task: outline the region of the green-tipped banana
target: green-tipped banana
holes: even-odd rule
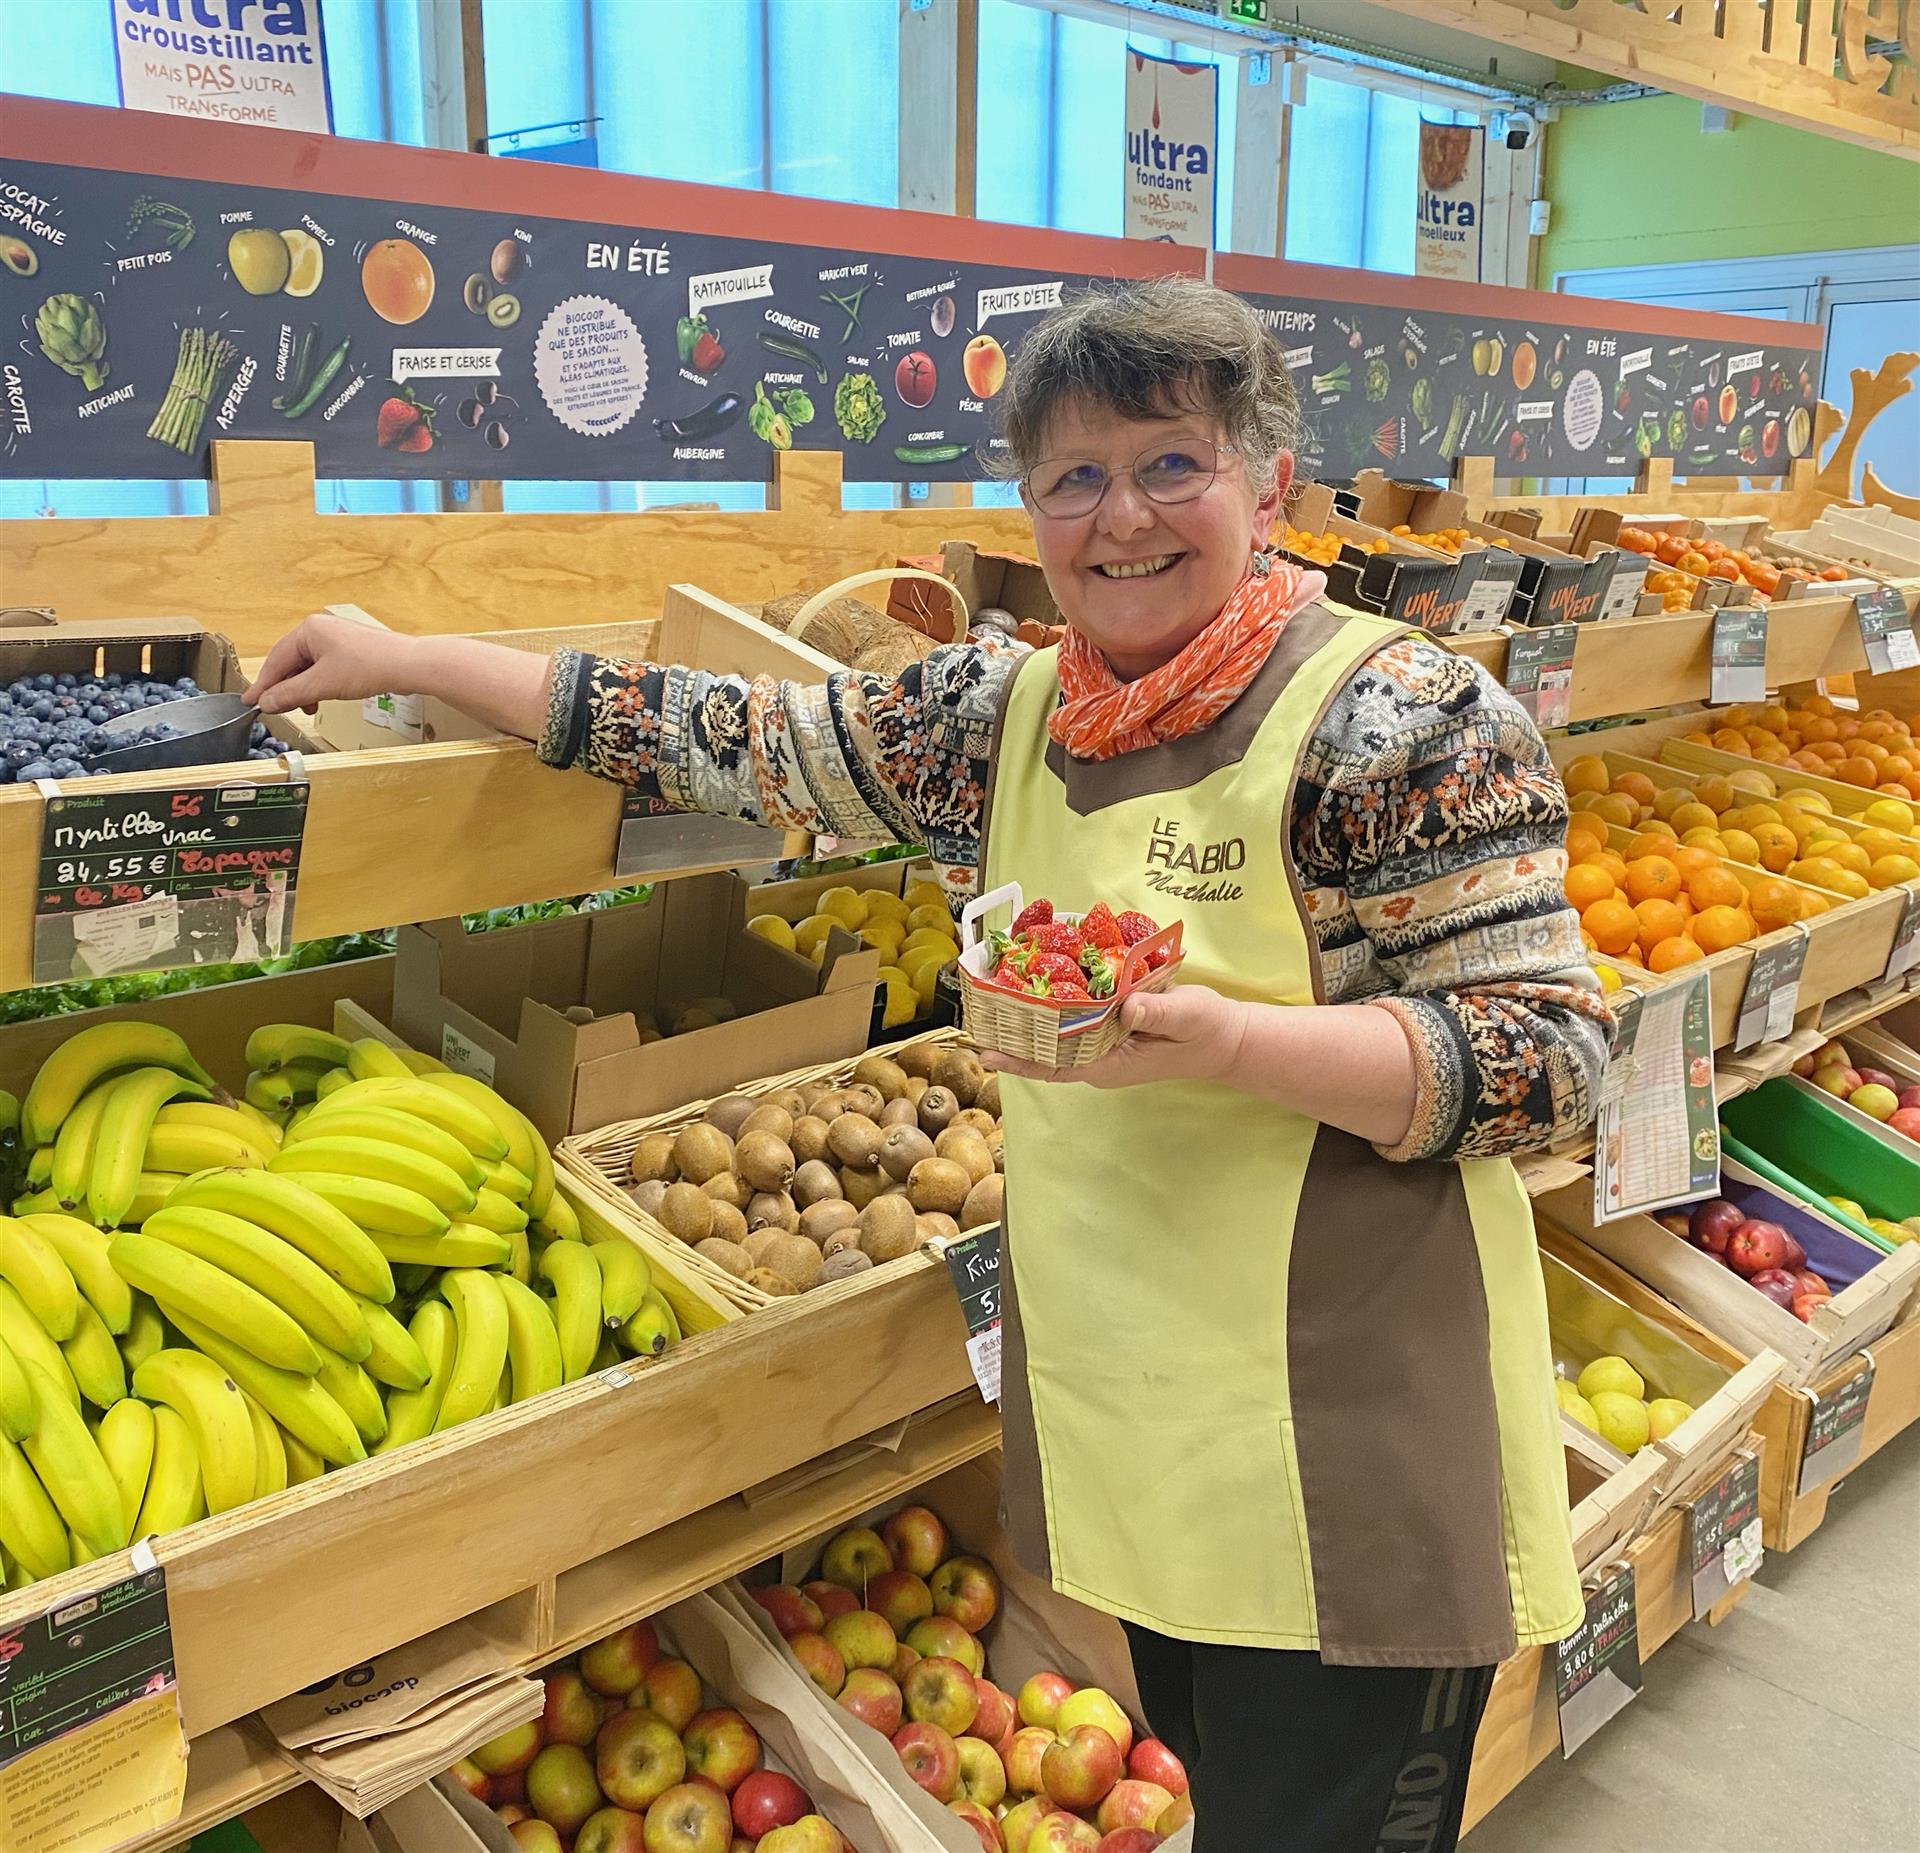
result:
[[[509,1156],[508,1141],[491,1118],[471,1102],[444,1084],[454,1076],[409,1077],[403,1080],[384,1077],[356,1081],[331,1093],[316,1109],[316,1113],[330,1113],[346,1105],[378,1105],[426,1119],[461,1141],[472,1154],[486,1161]]]
[[[433,1433],[457,1356],[457,1328],[452,1309],[440,1299],[423,1300],[415,1312],[408,1331],[428,1365],[428,1378],[420,1388],[392,1393],[385,1401],[389,1428],[372,1452],[385,1453]]]
[[[17,1218],[32,1214],[56,1212],[62,1208],[53,1189],[49,1186],[36,1191],[26,1192],[15,1197],[10,1206],[13,1215]]]
[[[246,1394],[265,1409],[282,1429],[297,1436],[332,1465],[347,1465],[365,1458],[366,1449],[352,1419],[320,1379],[274,1369],[215,1334],[188,1321],[181,1323],[182,1335],[196,1346]],[[254,1478],[253,1435],[248,1417],[246,1462],[249,1489]],[[357,1368],[335,1357],[322,1371],[357,1372]]]
[[[604,1241],[586,1244],[601,1273],[601,1298],[603,1321],[610,1326],[624,1326],[638,1311],[652,1287],[651,1269],[643,1251],[623,1237],[615,1235]]]
[[[81,1295],[90,1303],[110,1333],[118,1336],[127,1332],[132,1314],[132,1291],[113,1269],[109,1257],[110,1239],[105,1233],[69,1215],[50,1213],[20,1219],[55,1248],[71,1274]]]
[[[29,1189],[37,1190],[51,1186],[53,1181],[54,1158],[56,1147],[41,1147],[30,1156],[25,1174],[24,1182]]]
[[[315,1091],[316,1103],[327,1099],[338,1089],[351,1085],[354,1079],[350,1069],[342,1065],[330,1069],[318,1079]]]
[[[617,1334],[604,1333],[596,1351],[590,1367],[590,1374],[596,1374],[605,1369],[616,1367],[626,1360],[615,1341]]]
[[[243,1133],[227,1128],[175,1124],[166,1126],[156,1124],[149,1137],[143,1159],[143,1169],[150,1172],[171,1172],[188,1175],[210,1168],[264,1168],[278,1153],[278,1147],[250,1130]]]
[[[372,1344],[361,1307],[376,1303],[358,1300],[312,1260],[284,1240],[243,1219],[198,1206],[170,1207],[149,1218],[141,1234],[193,1255],[239,1280],[280,1308],[316,1341],[357,1362],[366,1356]]]
[[[374,1237],[384,1255],[394,1264],[415,1264],[438,1268],[461,1267],[498,1268],[508,1266],[512,1259],[512,1238],[466,1223],[458,1223],[435,1235],[413,1236],[378,1233]]]
[[[249,1068],[261,1073],[270,1074],[295,1062],[332,1067],[345,1064],[348,1058],[348,1041],[326,1031],[304,1025],[283,1023],[263,1025],[253,1031],[246,1042],[245,1057]]]
[[[583,1230],[576,1211],[564,1192],[557,1188],[551,1192],[544,1215],[536,1215],[532,1225],[535,1231],[545,1239],[579,1241],[583,1239]],[[530,1198],[529,1207],[531,1212],[533,1202]]]
[[[463,1214],[465,1220],[504,1235],[528,1228],[530,1219],[526,1210],[498,1192],[484,1187],[476,1193],[474,1206]]]
[[[20,1448],[13,1442],[0,1437],[0,1546],[35,1581],[56,1575],[72,1566],[67,1525]]]
[[[74,1337],[62,1344],[61,1350],[73,1380],[86,1401],[104,1411],[127,1396],[127,1379],[123,1360],[114,1338],[89,1301],[82,1298]]]
[[[362,1366],[350,1363],[336,1354],[323,1353],[323,1361],[316,1380],[347,1416],[361,1441],[370,1448],[384,1435],[387,1424],[384,1404],[375,1381]]]
[[[265,1074],[250,1072],[246,1078],[242,1097],[248,1105],[268,1116],[278,1124],[295,1106],[296,1098],[293,1082],[287,1073]]]
[[[429,1361],[404,1325],[387,1308],[370,1301],[361,1301],[359,1308],[370,1337],[370,1352],[363,1361],[368,1373],[380,1383],[401,1391],[418,1390],[427,1383],[430,1373]]]
[[[286,1135],[289,1135],[309,1117],[313,1109],[313,1102],[307,1102],[296,1106],[285,1118],[282,1130],[282,1144],[284,1145]]]
[[[266,1296],[233,1275],[194,1254],[142,1233],[123,1231],[113,1237],[112,1255],[115,1267],[131,1284],[150,1295],[177,1326],[183,1314],[274,1367],[311,1375],[320,1369],[320,1349],[297,1321]]]
[[[65,1522],[97,1557],[126,1548],[130,1529],[122,1508],[120,1490],[98,1445],[78,1413],[69,1406],[53,1380],[29,1366],[27,1370],[38,1400],[35,1431],[20,1447]]]
[[[343,1213],[370,1237],[399,1236],[422,1238],[445,1234],[453,1220],[418,1191],[379,1180],[350,1174],[314,1170],[283,1179],[297,1183]],[[306,1148],[295,1146],[287,1149],[296,1152]]]
[[[436,1423],[436,1431],[446,1430],[488,1411],[508,1361],[509,1323],[505,1299],[497,1277],[475,1269],[454,1269],[442,1276],[439,1289],[453,1311],[459,1338],[456,1360]]]
[[[96,1439],[119,1492],[130,1542],[137,1536],[134,1529],[147,1493],[156,1447],[155,1411],[150,1404],[129,1395],[108,1408],[99,1425]]]
[[[285,1489],[288,1483],[289,1467],[280,1429],[259,1403],[248,1396],[247,1406],[254,1433],[256,1453],[256,1475],[253,1498],[258,1499]]]
[[[347,1215],[297,1181],[260,1171],[218,1173],[190,1180],[178,1190],[168,1207],[197,1206],[217,1210],[260,1226],[296,1247],[347,1290],[384,1303],[394,1298],[394,1283],[389,1265],[369,1236]]]
[[[48,1182],[65,1208],[77,1208],[84,1204],[100,1122],[113,1086],[110,1081],[88,1091],[63,1122],[51,1147],[42,1147],[35,1155],[37,1161],[42,1151],[50,1154]]]
[[[681,1331],[672,1309],[658,1291],[650,1290],[634,1315],[620,1331],[621,1342],[631,1354],[639,1356],[656,1356],[681,1339]]]
[[[404,1061],[397,1050],[376,1038],[355,1039],[348,1047],[347,1064],[356,1080],[386,1079],[409,1080],[415,1078],[412,1070]]]
[[[0,1436],[17,1443],[26,1439],[32,1432],[37,1420],[36,1404],[31,1384],[17,1356],[4,1337],[0,1337]]]
[[[146,1359],[167,1346],[168,1341],[164,1320],[157,1306],[145,1294],[133,1294],[131,1311],[127,1331],[119,1337],[118,1347],[129,1374],[135,1372]]]
[[[476,1189],[483,1185],[517,1204],[524,1206],[531,1188],[531,1180],[512,1166],[508,1161],[500,1160],[486,1165],[474,1186]]]
[[[173,1407],[163,1402],[153,1408],[154,1448],[144,1496],[132,1529],[133,1541],[178,1530],[204,1516],[207,1510],[199,1455],[192,1425]]]
[[[95,1141],[86,1193],[90,1219],[101,1228],[118,1227],[138,1192],[145,1153],[155,1117],[165,1102],[182,1094],[206,1098],[206,1088],[166,1067],[156,1065],[134,1070],[113,1083]]]
[[[144,1066],[163,1066],[200,1085],[206,1098],[215,1084],[179,1035],[160,1026],[128,1020],[98,1025],[69,1037],[39,1068],[21,1110],[21,1126],[27,1145],[35,1147],[52,1142],[65,1119],[82,1097],[106,1076]]]
[[[349,1105],[315,1120],[310,1115],[297,1132],[289,1130],[288,1145],[344,1138],[381,1141],[433,1160],[449,1170],[472,1192],[488,1181],[487,1168],[450,1134],[420,1118],[388,1108]]]
[[[555,1289],[554,1318],[560,1341],[565,1381],[572,1382],[588,1373],[602,1333],[601,1270],[584,1243],[551,1243],[540,1257],[539,1272]]]
[[[405,1189],[424,1197],[451,1220],[466,1217],[475,1210],[476,1194],[453,1169],[423,1153],[382,1139],[334,1134],[323,1120],[316,1124],[310,1119],[266,1167],[276,1175],[328,1174],[350,1176]]]
[[[77,1411],[81,1401],[79,1391],[61,1349],[10,1285],[0,1279],[0,1342],[4,1342],[22,1367],[36,1366],[58,1385]]]
[[[287,1482],[290,1486],[297,1486],[318,1478],[326,1471],[327,1463],[321,1455],[294,1434],[281,1428],[280,1436],[286,1460]]]
[[[29,1223],[0,1216],[0,1279],[9,1283],[49,1335],[60,1342],[73,1336],[80,1297],[74,1278],[56,1248]]]
[[[545,1301],[511,1276],[497,1277],[497,1284],[505,1303],[508,1321],[508,1354],[512,1379],[511,1400],[517,1404],[559,1386],[564,1381],[561,1349],[553,1315]]]

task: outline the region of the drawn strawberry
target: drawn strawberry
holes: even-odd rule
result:
[[[379,407],[376,416],[376,442],[380,448],[418,453],[432,449],[435,439],[432,408],[420,405],[404,386],[401,391],[385,399]]]

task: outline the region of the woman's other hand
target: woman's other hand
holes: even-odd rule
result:
[[[1121,1004],[1121,1021],[1130,1034],[1112,1053],[1083,1067],[1057,1070],[985,1050],[981,1058],[986,1068],[1033,1080],[1071,1082],[1108,1089],[1179,1080],[1227,1080],[1237,1069],[1248,1022],[1248,1006],[1201,985],[1183,985],[1161,993],[1142,993],[1130,997]]]
[[[403,686],[415,639],[335,614],[312,614],[273,646],[244,699],[269,715],[300,709],[311,712],[324,700],[357,700],[380,694],[418,692]]]

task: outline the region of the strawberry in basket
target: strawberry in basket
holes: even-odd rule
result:
[[[1063,1001],[1094,1001],[1114,997],[1130,947],[1158,932],[1158,926],[1147,915],[1133,910],[1118,916],[1102,901],[1076,922],[1059,920],[1051,900],[1041,897],[1025,907],[1008,930],[988,934],[991,962],[988,984],[1023,995]],[[1150,971],[1164,967],[1173,955],[1169,946],[1150,953],[1147,962]]]

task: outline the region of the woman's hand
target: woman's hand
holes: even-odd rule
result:
[[[244,699],[269,715],[299,709],[311,712],[324,700],[356,700],[375,695],[419,692],[404,686],[417,639],[335,615],[315,613],[274,644]]]
[[[1032,1080],[1078,1083],[1106,1089],[1177,1080],[1228,1080],[1238,1065],[1248,1020],[1248,1006],[1201,985],[1183,985],[1161,993],[1142,993],[1130,997],[1121,1004],[1121,1021],[1131,1034],[1112,1053],[1079,1069],[1053,1069],[984,1050],[981,1058],[985,1067]]]

